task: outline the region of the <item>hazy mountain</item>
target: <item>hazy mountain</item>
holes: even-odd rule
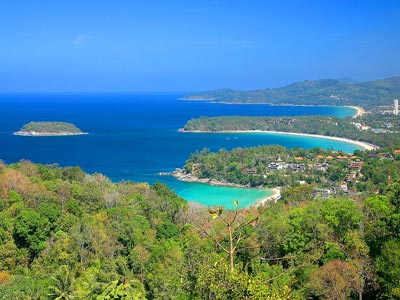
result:
[[[287,104],[294,105],[356,105],[369,108],[381,105],[391,105],[393,98],[400,98],[400,76],[379,80],[364,82],[346,82],[342,79],[324,79],[307,81],[294,83],[280,88],[245,91],[241,91],[230,89],[221,89],[197,93],[192,93],[181,98],[184,100],[211,100],[216,102],[239,103],[267,103],[281,105]]]

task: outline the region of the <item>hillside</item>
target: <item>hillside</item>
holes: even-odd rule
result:
[[[340,106],[347,105],[354,105],[361,106],[365,108],[371,108],[382,105],[391,105],[393,98],[400,98],[400,76],[379,80],[364,82],[357,82],[329,79],[314,80],[295,83],[280,88],[245,91],[241,91],[230,89],[221,89],[190,94],[180,98],[183,100],[205,100],[218,102],[237,103],[266,103],[280,105],[336,105]]]
[[[400,247],[398,229],[400,184],[396,179],[399,160],[375,158],[364,160],[362,182],[375,189],[371,197],[352,200],[346,198],[321,200],[311,198],[310,185],[295,186],[282,191],[282,201],[268,206],[237,211],[225,211],[222,207],[206,208],[192,207],[163,184],[157,183],[153,185],[129,182],[112,183],[110,179],[100,174],[87,175],[78,167],[59,168],[55,165],[35,165],[28,161],[7,165],[0,162],[0,299],[97,299],[135,299],[139,300],[170,299],[194,300],[213,299],[217,300],[236,299],[250,300],[267,299],[295,300],[310,299],[397,299],[400,266],[399,259]],[[394,176],[392,185],[387,188],[385,172],[389,167]],[[209,156],[198,153],[190,158],[213,162]],[[225,153],[234,169],[236,152]],[[341,296],[337,296],[337,281],[340,285]],[[383,187],[376,196],[375,186]]]

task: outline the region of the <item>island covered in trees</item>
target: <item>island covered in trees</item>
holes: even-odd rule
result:
[[[88,134],[83,132],[73,124],[64,122],[29,122],[23,126],[20,130],[14,133],[15,135],[28,136],[58,136],[75,135]]]
[[[400,94],[400,76],[378,80],[365,82],[357,82],[345,80],[326,79],[314,80],[310,80],[295,83],[279,88],[265,89],[246,91],[235,90],[227,88],[189,94],[181,98],[183,100],[198,100],[211,101],[221,103],[266,103],[276,105],[331,105],[335,106],[352,105],[361,106],[368,109],[382,105],[387,105]]]

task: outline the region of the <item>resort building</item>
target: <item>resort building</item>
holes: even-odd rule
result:
[[[314,170],[326,172],[328,170],[329,166],[329,164],[327,163],[317,163],[315,164],[314,164],[313,168]]]
[[[268,167],[269,170],[283,170],[284,168],[284,164],[282,163],[277,163],[273,162],[269,164]]]
[[[363,167],[363,162],[361,161],[349,161],[349,165],[348,167],[350,171],[361,171],[362,165]]]
[[[255,167],[251,168],[247,168],[242,170],[242,174],[255,175],[257,174],[257,168]]]

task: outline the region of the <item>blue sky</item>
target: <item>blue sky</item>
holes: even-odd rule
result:
[[[250,89],[280,87],[294,82],[313,79],[349,77],[364,81],[400,75],[400,0],[360,1],[356,0],[286,1],[207,1],[117,1],[86,0],[74,1],[38,1],[0,0],[0,92],[89,92],[196,91],[227,87],[245,90]]]

